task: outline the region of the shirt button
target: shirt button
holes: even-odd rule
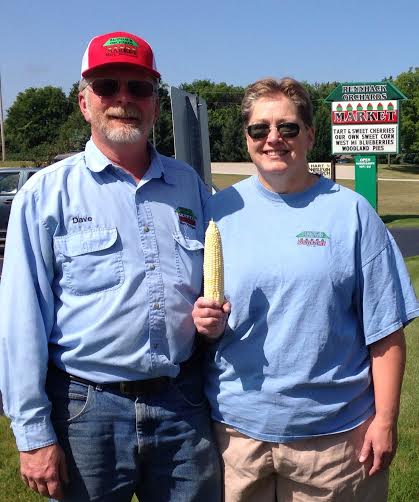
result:
[[[160,308],[160,304],[159,303],[155,303],[153,306],[155,310],[156,308],[156,310]]]
[[[146,233],[150,231],[148,230],[150,230],[148,226],[144,226],[144,232],[146,232]]]

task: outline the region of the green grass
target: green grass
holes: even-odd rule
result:
[[[419,179],[419,165],[408,164],[398,165],[391,165],[390,168],[385,164],[378,164],[378,177],[380,178],[395,179],[393,178],[406,179]]]
[[[410,502],[419,501],[419,427],[418,423],[419,409],[419,395],[417,391],[419,387],[419,367],[417,363],[419,356],[419,321],[415,320],[406,329],[407,351],[407,362],[402,394],[399,424],[399,444],[398,451],[392,466],[390,480],[390,502]],[[419,292],[419,257],[405,259],[416,291]]]
[[[15,448],[15,442],[10,430],[8,420],[4,417],[0,417],[0,497],[3,502],[25,502],[47,500],[37,495],[27,488],[21,480],[19,474],[18,455]]]

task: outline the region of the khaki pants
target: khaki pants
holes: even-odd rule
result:
[[[217,422],[213,425],[223,462],[225,489],[225,502],[376,502],[387,502],[388,480],[388,470],[382,471],[371,477],[367,475],[371,464],[361,464],[358,459],[366,430],[372,419],[347,432],[313,438],[282,444],[259,441],[248,437],[225,425]]]

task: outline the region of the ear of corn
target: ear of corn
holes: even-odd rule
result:
[[[215,300],[222,304],[224,301],[224,272],[222,248],[220,232],[215,222],[211,220],[206,231],[205,236],[204,261],[204,298]]]

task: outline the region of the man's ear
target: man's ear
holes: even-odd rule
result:
[[[84,90],[78,93],[78,101],[81,112],[88,123],[90,123],[90,113],[88,105]]]

